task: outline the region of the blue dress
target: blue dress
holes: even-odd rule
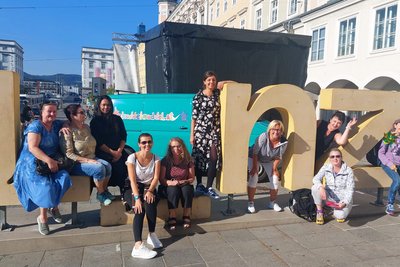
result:
[[[42,151],[48,155],[56,154],[59,148],[59,131],[62,125],[62,121],[54,121],[51,130],[47,131],[43,124],[39,120],[35,120],[25,129],[24,133],[25,139],[20,156],[16,164],[16,168],[14,174],[14,184],[19,200],[26,211],[32,211],[39,207],[44,208],[50,208],[57,207],[65,193],[72,185],[70,177],[67,171],[63,170],[59,171],[48,176],[41,176],[36,171],[35,156],[29,151],[27,133],[35,133],[41,135],[41,139],[39,147]]]

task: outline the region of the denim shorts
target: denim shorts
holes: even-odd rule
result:
[[[94,159],[99,163],[83,163],[75,162],[75,163],[70,173],[72,175],[82,175],[89,176],[93,177],[93,179],[98,181],[111,176],[111,172],[112,168],[110,163],[102,159],[96,158]]]

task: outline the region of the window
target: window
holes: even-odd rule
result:
[[[5,63],[9,63],[11,61],[10,58],[11,58],[9,54],[4,54],[2,55],[3,59],[2,61]]]
[[[101,58],[104,59],[106,58],[106,55],[103,54],[102,56],[101,54]]]
[[[325,59],[324,58],[324,54],[325,34],[325,27],[322,27],[322,28],[314,30],[312,33],[311,48],[311,61],[316,61]]]
[[[105,69],[106,67],[106,62],[101,62],[101,69]]]
[[[220,4],[219,1],[216,5],[216,18],[220,17],[219,16],[219,8]]]
[[[89,78],[93,78],[94,73],[93,72],[89,72]]]
[[[210,21],[214,20],[213,19],[213,8],[211,8],[210,11]]]
[[[224,11],[227,11],[227,4],[228,6],[227,0],[224,0]]]
[[[262,9],[260,8],[261,9],[257,9],[256,12],[256,30],[261,30],[262,16]]]
[[[245,22],[246,24],[245,19],[241,19],[240,24],[240,29],[245,29]]]
[[[94,63],[94,61],[89,61],[89,68],[92,69],[93,69]]]
[[[278,14],[278,0],[272,0],[271,3],[271,7],[270,11],[271,9],[270,18],[270,24],[272,24],[277,22]]]
[[[296,0],[290,0],[289,5],[289,10],[288,14],[291,15],[296,14],[297,12],[297,5],[298,1]]]
[[[90,53],[89,56],[91,58],[93,58],[93,53]]]
[[[376,50],[395,46],[396,23],[397,19],[397,3],[396,5],[389,6],[376,10],[374,37],[373,49]]]
[[[237,1],[236,0],[232,0],[232,5],[235,5]]]
[[[356,18],[351,18],[340,22],[339,37],[338,52],[338,56],[345,56],[354,54],[356,26]]]

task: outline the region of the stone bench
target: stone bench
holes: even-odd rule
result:
[[[105,226],[131,224],[133,223],[133,218],[134,214],[125,210],[125,206],[122,201],[114,201],[108,206],[101,205],[100,216],[100,226]],[[210,217],[211,213],[211,199],[207,196],[196,196],[193,200],[192,208],[191,219],[205,219]],[[168,207],[166,199],[160,199],[157,208],[157,215],[158,219],[165,221],[168,217]],[[177,218],[181,218],[183,210],[182,208],[177,208]]]

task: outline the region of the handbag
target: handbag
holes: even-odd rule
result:
[[[64,156],[60,153],[58,153],[49,156],[54,160],[57,161],[59,171],[60,170],[65,170],[69,172],[72,168],[74,164],[74,161]],[[36,167],[36,172],[40,175],[50,175],[51,171],[49,167],[46,162],[43,161],[38,159],[35,159]]]

